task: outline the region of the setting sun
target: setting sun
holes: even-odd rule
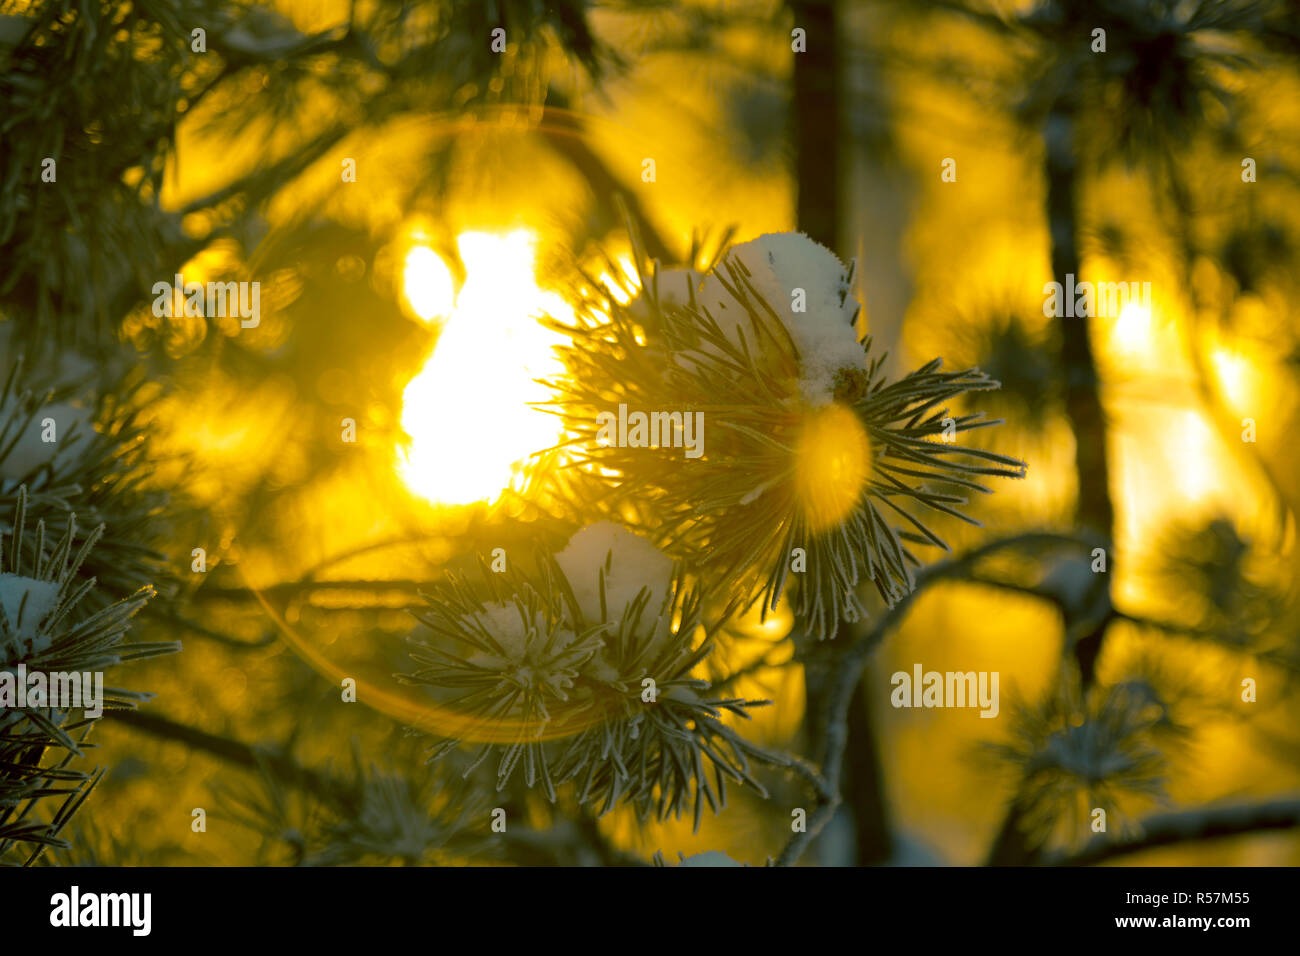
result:
[[[493,500],[510,485],[529,456],[554,444],[561,433],[555,418],[528,405],[548,398],[547,390],[534,380],[558,374],[563,368],[551,348],[562,340],[536,321],[542,313],[571,318],[571,310],[560,296],[540,289],[534,276],[536,236],[525,229],[503,234],[463,232],[456,243],[467,274],[431,356],[404,392],[402,425],[411,442],[398,449],[398,466],[405,482],[416,493],[438,503],[459,504]],[[451,274],[432,250],[417,246],[408,254],[404,279],[406,295],[421,316],[440,293],[427,280]]]
[[[449,314],[454,304],[454,284],[450,270],[441,258],[428,246],[416,244],[410,249],[405,259],[402,285],[404,294],[412,310],[422,319],[426,321]]]
[[[1111,334],[1113,344],[1118,351],[1130,357],[1146,355],[1152,350],[1154,343],[1154,330],[1152,313],[1150,308],[1136,302],[1126,302],[1122,308],[1113,325]]]

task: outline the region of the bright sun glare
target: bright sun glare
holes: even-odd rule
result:
[[[1229,403],[1235,408],[1250,407],[1251,389],[1251,371],[1250,364],[1244,356],[1225,347],[1216,347],[1211,354],[1211,360],[1221,388]]]
[[[449,314],[454,305],[454,284],[450,270],[440,257],[428,246],[416,244],[410,249],[404,262],[403,289],[411,309],[422,319],[426,321]]]
[[[573,312],[561,297],[538,287],[535,275],[536,235],[525,229],[503,234],[464,232],[456,240],[467,278],[456,295],[447,265],[428,246],[414,246],[404,262],[404,295],[420,317],[449,316],[430,358],[404,391],[402,425],[411,442],[398,450],[398,467],[408,487],[425,498],[448,505],[493,500],[510,485],[529,455],[554,445],[562,432],[556,417],[528,405],[550,398],[547,389],[533,380],[558,375],[563,368],[551,348],[563,340],[536,320],[543,313],[571,322]]]
[[[1169,458],[1174,465],[1174,478],[1177,488],[1188,502],[1196,503],[1207,499],[1214,492],[1219,475],[1216,467],[1217,453],[1215,433],[1201,412],[1190,410],[1183,413],[1179,427],[1172,436],[1175,442]]]
[[[1123,306],[1112,329],[1112,341],[1117,350],[1129,356],[1139,356],[1149,352],[1153,345],[1153,320],[1150,308],[1135,302],[1127,302]]]

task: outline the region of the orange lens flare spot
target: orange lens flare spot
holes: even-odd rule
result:
[[[815,532],[822,531],[843,521],[855,508],[871,474],[872,448],[865,429],[853,411],[841,404],[832,404],[812,411],[804,422],[795,450],[795,483],[797,498],[810,528]]]

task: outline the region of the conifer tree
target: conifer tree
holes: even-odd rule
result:
[[[1163,845],[1300,825],[1300,802],[1286,796],[1162,809],[1193,730],[1216,718],[1263,724],[1195,688],[1177,666],[1179,647],[1212,647],[1255,677],[1268,676],[1278,713],[1295,714],[1297,576],[1287,558],[1297,476],[1246,438],[1232,448],[1269,497],[1276,520],[1253,532],[1224,514],[1168,523],[1139,584],[1120,588],[1116,381],[1091,325],[1039,323],[1037,291],[1136,245],[1091,216],[1088,196],[1117,195],[1112,158],[1142,169],[1145,196],[1176,238],[1173,268],[1187,287],[1189,361],[1199,402],[1222,433],[1237,427],[1205,349],[1205,315],[1253,295],[1285,302],[1294,260],[1295,157],[1284,148],[1259,163],[1287,183],[1218,234],[1185,142],[1213,168],[1277,132],[1241,67],[1294,81],[1300,37],[1284,3],[1109,0],[1088,8],[1045,0],[1017,13],[960,1],[862,5],[881,34],[865,45],[856,4],[803,2],[763,6],[524,0],[308,4],[178,0],[0,2],[0,864],[669,865],[674,821],[712,838],[732,813],[763,834],[745,864],[818,862],[853,841],[858,863],[924,858],[893,812],[883,707],[946,706],[921,669],[905,694],[875,667],[923,609],[975,592],[990,619],[1025,600],[1058,616],[1061,652],[1037,695],[1005,687],[980,764],[1002,822],[978,837],[986,863],[1095,863]],[[1005,302],[930,287],[887,334],[866,310],[851,177],[861,153],[901,168],[911,162],[907,79],[983,92],[998,120],[1034,142],[1043,264],[1007,266]],[[510,485],[489,501],[427,503],[401,484],[412,415],[463,422],[504,386],[538,386],[514,411],[555,426],[510,466]],[[674,138],[617,124],[641,65],[658,57],[729,69],[707,111],[663,100],[682,142],[699,122],[719,168],[673,166]],[[478,392],[410,411],[403,397],[423,358],[452,351],[478,293],[484,322],[526,292],[524,323],[502,328]],[[673,177],[727,178],[728,152],[757,167],[772,161],[791,210],[764,201],[762,223],[731,227],[707,209],[682,230]],[[536,203],[550,218],[533,254],[544,289],[475,258],[462,207],[492,208],[501,249],[513,241],[498,207]],[[914,50],[909,36],[933,28],[940,42],[996,43],[986,77]],[[864,135],[855,107],[856,52],[866,49],[882,127]],[[504,436],[469,429],[472,440],[435,448],[437,469],[466,469]],[[1071,463],[1053,473],[1068,515],[1022,480],[1060,463],[1054,440],[1072,435]],[[192,825],[151,835],[136,818],[181,800]],[[536,340],[538,373],[510,367],[512,352]],[[673,865],[734,865],[713,849]],[[771,50],[796,59],[787,74],[763,60]]]

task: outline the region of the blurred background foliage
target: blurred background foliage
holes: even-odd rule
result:
[[[1107,807],[1115,840],[1138,834],[1149,815],[1269,805],[1300,790],[1300,634],[1294,537],[1300,478],[1291,445],[1299,428],[1300,12],[1289,2],[793,0],[789,3],[631,0],[298,0],[250,5],[210,0],[0,2],[0,360],[25,352],[29,369],[55,369],[72,357],[107,376],[85,397],[102,436],[149,431],[149,474],[117,485],[107,534],[134,537],[166,556],[153,580],[161,593],[135,627],[148,641],[184,640],[184,652],[132,665],[135,684],[157,694],[143,709],[109,714],[92,734],[106,774],[49,862],[114,864],[621,863],[718,849],[749,864],[779,855],[793,809],[814,801],[798,777],[764,770],[768,799],[737,789],[721,815],[646,824],[624,807],[598,819],[563,792],[554,805],[455,754],[426,768],[427,739],[405,730],[419,695],[397,684],[421,587],[492,552],[558,548],[585,519],[555,473],[517,464],[540,447],[531,379],[550,373],[549,341],[532,314],[563,312],[580,292],[637,293],[628,223],[663,266],[708,268],[724,239],[799,228],[851,259],[867,327],[895,375],[941,355],[950,370],[976,364],[1004,385],[978,406],[1007,421],[985,445],[1029,463],[1028,476],[971,506],[986,528],[947,527],[956,555],[1022,534],[1057,533],[1064,544],[1000,548],[936,576],[897,614],[879,606],[852,633],[882,629],[851,709],[845,802],[805,862],[966,864],[1064,859],[1088,842],[1090,809]],[[758,746],[817,754],[817,669],[835,665],[834,651],[805,646],[789,612],[734,620],[703,668],[729,695],[773,700],[737,729]],[[928,669],[1000,672],[1004,716],[889,707],[889,674],[919,661]],[[188,281],[259,280],[262,320],[155,318],[148,289],[178,272]],[[1257,835],[1247,811],[1236,838],[1197,840],[1122,858],[1143,864],[1296,864],[1300,845],[1291,833]],[[1069,272],[1092,281],[1150,281],[1151,303],[1087,321],[1043,317],[1043,285]],[[341,701],[339,675],[361,681],[360,703]],[[1103,578],[1089,568],[1098,541],[1111,562]],[[523,824],[492,833],[492,807]],[[191,831],[192,809],[207,809],[207,832]],[[57,160],[56,183],[39,180],[44,158]],[[794,28],[806,29],[807,53],[791,53]],[[1257,682],[1257,702],[1242,701],[1242,679]]]

